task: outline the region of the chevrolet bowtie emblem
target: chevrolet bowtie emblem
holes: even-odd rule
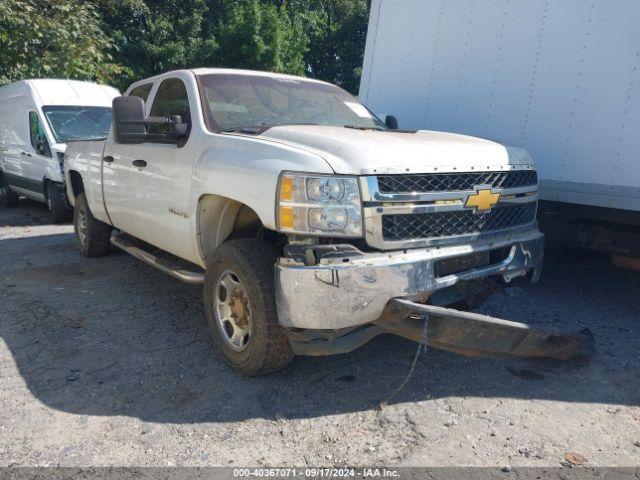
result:
[[[474,208],[474,212],[487,212],[499,202],[500,194],[492,192],[490,188],[485,189],[478,189],[475,194],[469,195],[466,200],[465,207]]]

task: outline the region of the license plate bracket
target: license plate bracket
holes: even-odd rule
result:
[[[442,277],[489,265],[490,261],[490,251],[483,251],[461,256],[438,260],[435,265],[435,273],[437,277]]]

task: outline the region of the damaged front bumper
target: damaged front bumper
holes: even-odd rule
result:
[[[276,267],[276,295],[279,320],[282,326],[289,328],[324,330],[338,330],[372,323],[379,319],[391,299],[404,298],[425,300],[433,293],[461,282],[493,276],[501,276],[508,281],[533,271],[533,281],[537,280],[541,272],[544,248],[544,236],[536,228],[529,231],[492,236],[464,244],[389,252],[368,253],[354,252],[322,258],[317,265],[309,266],[290,258],[282,258]],[[471,256],[483,252],[505,252],[504,257],[496,262],[450,274],[439,274],[438,267],[444,260]]]

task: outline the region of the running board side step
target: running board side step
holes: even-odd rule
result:
[[[116,247],[125,251],[134,257],[159,270],[185,283],[193,285],[200,285],[204,284],[205,276],[203,272],[191,271],[184,268],[163,258],[157,256],[149,252],[142,247],[142,242],[130,236],[123,233],[114,233],[111,237],[111,243]]]

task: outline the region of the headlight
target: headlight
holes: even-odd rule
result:
[[[353,177],[306,175],[300,174],[286,173],[281,176],[278,193],[278,225],[280,231],[293,233],[332,236],[339,236],[358,237],[362,236],[362,218],[360,196],[357,178]]]

